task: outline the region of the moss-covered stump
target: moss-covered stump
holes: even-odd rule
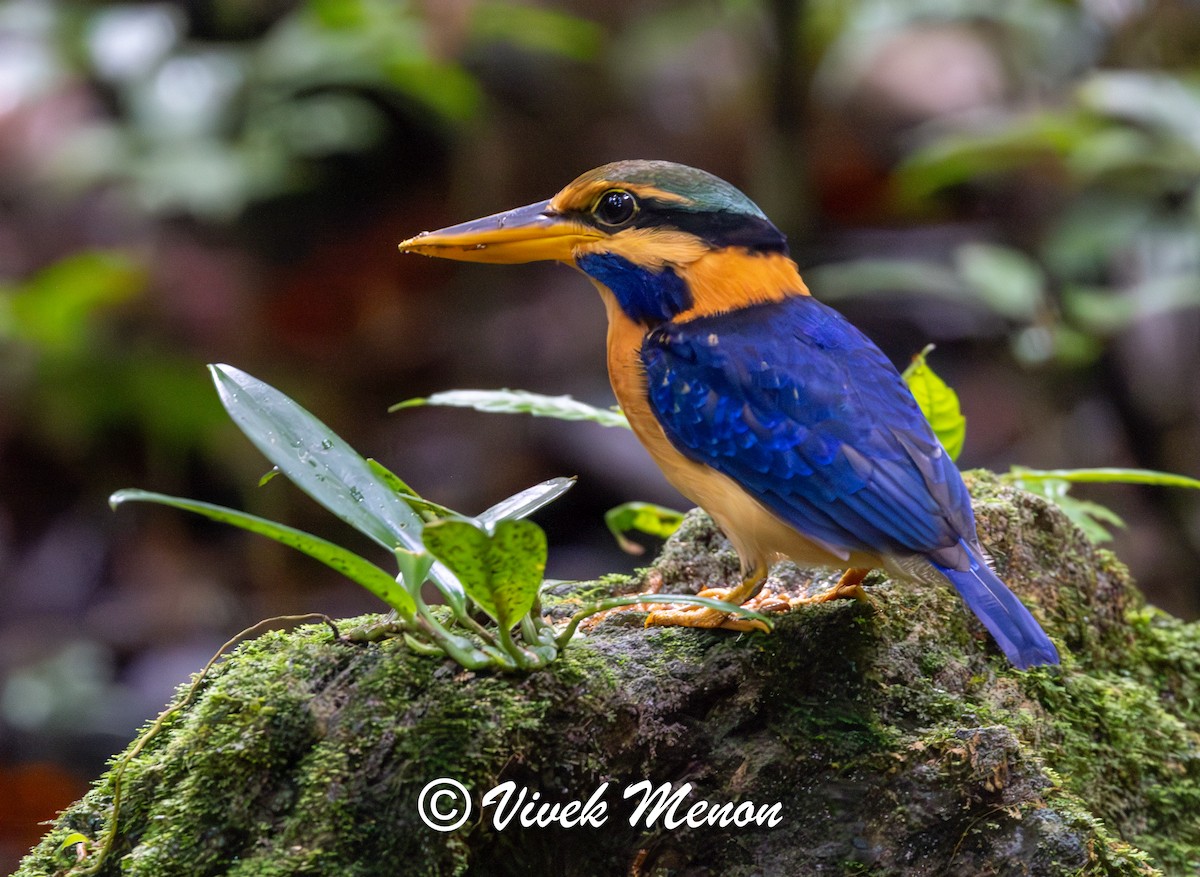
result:
[[[127,766],[114,846],[99,873],[113,875],[638,874],[1195,874],[1200,860],[1199,631],[1145,606],[1119,562],[1087,541],[1055,508],[976,473],[972,480],[984,539],[1001,574],[1031,606],[1063,650],[1063,668],[1018,672],[1010,667],[949,589],[871,580],[872,606],[850,602],[804,608],[781,619],[772,635],[642,628],[638,612],[616,613],[597,624],[550,669],[525,676],[469,673],[446,660],[414,655],[398,639],[364,645],[335,640],[322,625],[266,635],[239,648]],[[737,562],[705,517],[693,513],[648,574],[671,590],[727,582]],[[73,862],[59,847],[72,832],[99,839],[112,821],[112,773],[62,816],[18,872],[23,877],[63,873]],[[595,800],[586,825],[498,828],[505,813],[480,803],[487,791],[509,780],[536,803]],[[417,815],[421,789],[438,777],[456,778],[472,792],[473,813],[463,826],[445,833],[428,828]],[[641,780],[692,788],[673,813],[629,823],[636,801],[622,794]],[[784,566],[772,588],[812,588],[814,583]],[[562,591],[567,603],[600,584]],[[584,812],[578,804],[559,813],[577,822]],[[448,815],[448,797],[431,802]]]

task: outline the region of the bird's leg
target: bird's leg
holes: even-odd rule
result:
[[[655,610],[647,616],[645,626],[681,626],[707,628],[719,628],[743,631],[755,630],[766,631],[765,625],[760,622],[731,616],[728,612],[696,606],[692,607]],[[766,565],[757,565],[746,574],[740,584],[732,588],[711,588],[700,592],[698,596],[713,598],[738,607],[756,595],[766,580],[768,572]]]
[[[797,597],[789,599],[789,604],[793,606],[822,603],[838,599],[853,599],[869,603],[869,598],[861,586],[862,582],[872,569],[867,568],[850,568],[845,571],[839,580],[833,587],[826,591],[811,597]]]

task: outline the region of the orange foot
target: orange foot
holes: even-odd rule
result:
[[[735,617],[728,612],[706,607],[689,606],[667,608],[651,611],[645,620],[645,626],[679,626],[705,628],[718,628],[739,631],[767,631],[768,627],[761,621]],[[748,573],[743,581],[734,588],[710,588],[700,592],[698,596],[711,598],[736,606],[743,605],[758,593],[767,576],[766,568],[756,568]]]
[[[761,621],[733,616],[728,612],[701,606],[688,606],[677,608],[664,608],[651,611],[646,618],[645,626],[679,626],[703,628],[716,628],[740,631],[759,631],[766,632],[770,629]],[[738,589],[722,588],[709,588],[701,592],[697,595],[729,603],[733,606],[746,605],[752,609],[758,608],[754,605],[740,604],[729,597]]]
[[[870,603],[869,597],[861,586],[862,581],[872,571],[868,568],[852,568],[846,570],[836,584],[828,590],[819,594],[809,597],[800,597],[788,598],[788,604],[792,607],[801,605],[818,604],[838,599],[853,599],[863,602]]]

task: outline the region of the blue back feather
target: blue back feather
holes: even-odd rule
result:
[[[830,545],[885,554],[928,554],[954,567],[965,564],[959,537],[975,538],[974,519],[965,487],[899,374],[878,348],[836,312],[807,295],[662,326],[648,333],[642,352],[652,408],[669,439],[682,453],[731,477],[786,522]]]
[[[648,333],[641,349],[651,407],[669,440],[681,453],[728,476],[797,531],[836,549],[855,550],[901,558],[924,557],[949,580],[1015,666],[1022,668],[1059,660],[1055,648],[1025,606],[989,569],[979,549],[970,498],[956,467],[942,448],[899,373],[876,346],[836,312],[808,296],[797,297],[677,323],[666,323]]]

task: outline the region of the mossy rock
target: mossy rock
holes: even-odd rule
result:
[[[793,874],[968,875],[1194,874],[1200,865],[1200,630],[1146,606],[1119,561],[1093,545],[1050,504],[973,473],[981,533],[1000,573],[1032,608],[1063,652],[1062,668],[1013,671],[950,589],[869,578],[870,605],[846,602],[802,608],[780,619],[772,635],[642,627],[636,611],[608,615],[546,671],[523,675],[468,673],[447,660],[412,654],[399,639],[353,645],[318,625],[261,637],[238,648],[127,765],[115,842],[100,875],[207,875],[550,874],[583,875]],[[674,591],[728,582],[737,561],[706,517],[694,512],[632,591],[651,579]],[[697,803],[779,809],[777,825],[629,825],[634,804],[621,791],[642,780],[693,787],[676,816]],[[479,808],[484,792],[509,780],[545,802],[584,800],[603,786],[608,818],[600,827],[495,827],[495,807]],[[18,870],[19,877],[66,873],[73,860],[57,848],[73,833],[100,839],[113,817],[112,771],[59,819]],[[456,779],[472,791],[473,817],[453,832],[435,832],[417,817],[420,791],[439,776]],[[770,587],[808,591],[827,585],[783,564]],[[570,609],[572,588],[560,588],[558,612]]]

